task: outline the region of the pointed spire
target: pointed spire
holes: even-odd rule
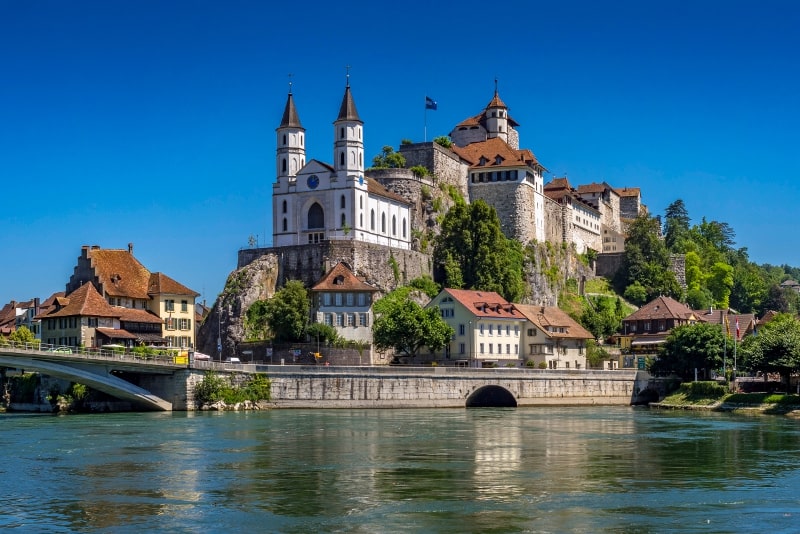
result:
[[[302,128],[298,114],[294,103],[292,91],[292,83],[290,80],[289,85],[289,91],[287,101],[282,119],[279,128]]]
[[[362,122],[358,114],[350,89],[349,79],[350,77],[349,73],[350,65],[347,66],[346,85],[344,96],[337,119],[337,121],[357,121]]]
[[[495,88],[493,98],[491,102],[487,105],[487,109],[490,108],[496,108],[498,107],[507,108],[504,102],[500,99],[499,95],[498,86],[498,80],[496,77],[494,81],[495,83]]]

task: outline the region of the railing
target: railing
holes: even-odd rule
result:
[[[3,340],[0,344],[0,353],[8,351],[29,353],[33,355],[71,359],[111,361],[174,367],[186,367],[187,363],[177,363],[179,357],[175,355],[159,354],[140,354],[125,348],[96,348],[75,347],[35,342],[22,342]],[[177,352],[177,349],[165,349],[173,351]]]

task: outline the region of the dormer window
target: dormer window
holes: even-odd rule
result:
[[[495,158],[495,165],[499,165],[504,161],[502,157],[498,155]]]
[[[485,166],[486,165],[488,161],[487,158],[486,158],[482,156],[479,161],[479,165],[481,166]]]
[[[344,277],[343,275],[339,275],[334,278],[333,283],[335,285],[342,285],[344,282]]]

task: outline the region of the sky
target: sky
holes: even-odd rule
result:
[[[349,70],[351,90],[363,123],[367,162],[387,145],[397,150],[404,138],[417,142],[448,134],[457,123],[482,111],[492,98],[496,84],[518,127],[521,148],[530,148],[548,171],[545,181],[566,175],[573,185],[604,181],[615,187],[639,187],[651,214],[661,215],[674,200],[682,199],[694,225],[704,218],[728,223],[755,263],[800,265],[800,232],[795,232],[800,191],[800,31],[800,1],[596,1],[419,2],[310,1],[277,3],[252,0],[0,0],[0,262],[0,305],[63,291],[84,244],[123,249],[133,242],[135,255],[151,272],[162,272],[196,291],[211,305],[252,235],[261,247],[271,245],[271,187],[275,180],[276,133],[290,86],[306,134],[307,158],[332,163],[333,129]],[[424,110],[426,95],[437,101],[438,110]]]

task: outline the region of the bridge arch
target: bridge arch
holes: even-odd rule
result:
[[[504,387],[496,385],[487,385],[477,389],[466,398],[466,407],[517,407],[517,402],[513,394]]]

